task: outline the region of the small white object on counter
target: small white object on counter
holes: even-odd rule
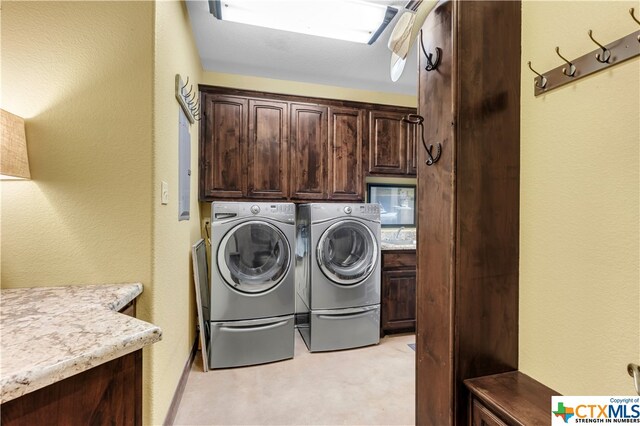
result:
[[[74,286],[1,289],[0,321],[0,403],[6,402],[147,346],[161,340],[161,330],[157,326],[117,312],[142,293],[142,283]]]

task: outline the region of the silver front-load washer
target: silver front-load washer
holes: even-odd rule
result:
[[[211,323],[210,364],[213,369],[265,363],[293,357],[295,296],[295,285],[294,281],[295,207],[294,203],[269,203],[213,202],[212,207],[211,230],[211,301],[210,309]]]
[[[296,253],[296,265],[298,277],[297,291],[299,304],[306,315],[302,315],[298,328],[310,351],[322,351],[351,348],[379,343],[380,300],[380,211],[377,204],[315,203],[299,206],[297,231],[299,247]]]

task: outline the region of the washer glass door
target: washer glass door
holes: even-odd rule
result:
[[[247,221],[233,228],[224,236],[218,249],[218,265],[221,273],[228,286],[240,292],[253,294],[266,292],[279,284],[285,276],[290,266],[291,251],[288,241],[282,232],[270,223],[262,221]]]
[[[343,220],[332,225],[322,234],[317,247],[317,261],[322,271],[330,280],[342,285],[354,285],[369,277],[376,265],[378,254],[378,246],[375,237],[369,228],[360,222],[353,220]]]

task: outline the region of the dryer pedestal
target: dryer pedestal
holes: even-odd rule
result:
[[[261,364],[293,358],[294,354],[294,315],[288,315],[279,317],[251,320],[219,322],[211,322],[210,367],[216,369]]]
[[[380,304],[375,305],[353,308],[310,311],[309,316],[309,323],[299,325],[298,329],[306,345],[311,352],[316,352],[346,349],[379,344],[380,328]]]

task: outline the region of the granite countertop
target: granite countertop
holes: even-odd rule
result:
[[[416,250],[416,228],[401,229],[395,228],[383,228],[381,232],[381,240],[380,242],[381,250]]]
[[[1,289],[0,316],[0,334],[2,338],[0,344],[0,404],[8,401],[137,350],[161,340],[161,331],[157,326],[117,312],[142,293],[142,283],[75,286]]]
[[[407,243],[406,244],[390,243],[386,243],[385,241],[381,241],[381,249],[382,251],[391,250],[416,250],[416,243],[412,241],[407,241]]]

